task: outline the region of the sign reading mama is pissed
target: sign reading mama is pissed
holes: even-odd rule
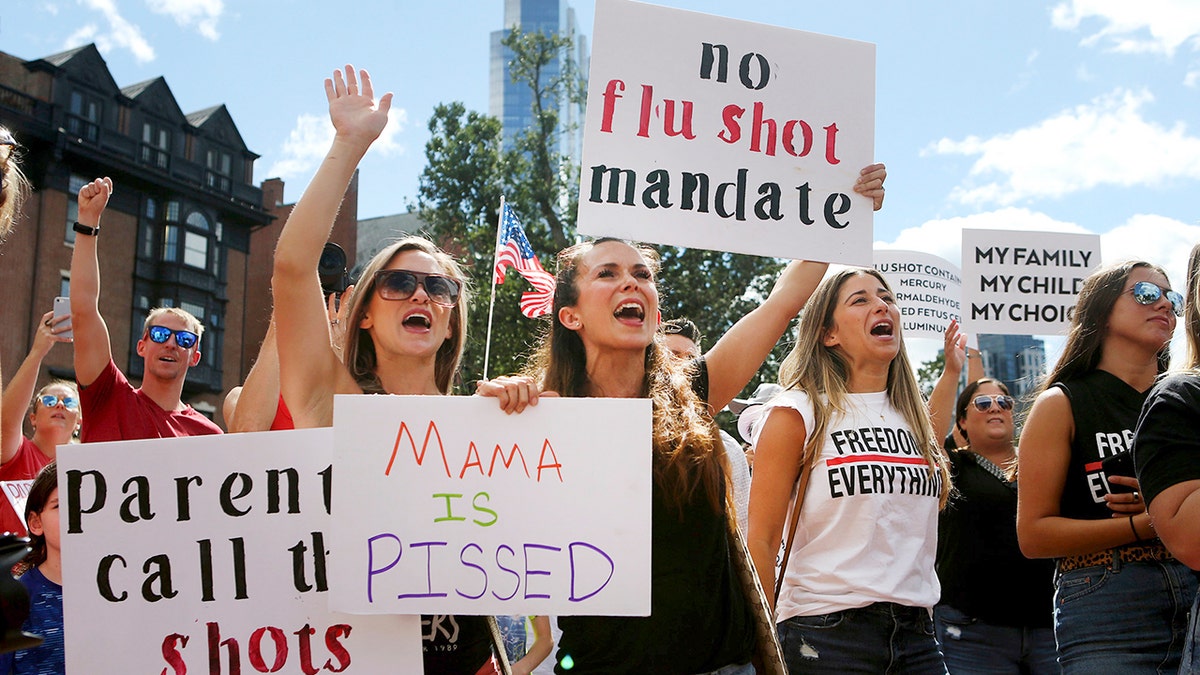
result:
[[[852,190],[861,169],[873,161],[875,48],[872,44],[623,0],[597,0],[590,70],[577,226],[581,233],[750,254],[870,265],[874,214],[871,201]]]
[[[431,396],[337,396],[335,402],[334,548],[338,553],[330,565],[331,607],[353,613],[390,613],[648,615],[650,610],[651,406],[648,399],[576,399],[544,397],[521,414],[504,415],[494,398]]]
[[[59,446],[58,461],[64,589],[64,637],[70,672],[163,674],[260,672],[291,673],[343,672],[348,673],[421,672],[421,624],[416,616],[355,616],[329,612],[327,598],[329,547],[329,491],[333,438],[331,428]]]

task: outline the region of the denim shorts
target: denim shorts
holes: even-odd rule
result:
[[[910,675],[946,675],[947,671],[934,636],[934,627],[929,609],[903,606],[892,603],[875,603],[866,607],[813,616],[792,617],[777,625],[787,668],[793,673],[816,674],[853,674],[872,675],[899,673]]]
[[[949,672],[956,675],[1056,675],[1061,672],[1058,664],[1053,629],[1049,627],[1036,628],[998,625],[982,621],[948,605],[938,605],[934,610],[937,638]],[[1052,609],[1048,598],[1045,610],[1048,616]]]
[[[1123,562],[1118,558],[1109,566],[1086,567],[1055,574],[1054,622],[1059,659],[1065,675],[1080,673],[1177,673],[1187,635],[1189,611],[1197,592],[1197,580],[1191,570],[1175,560]]]

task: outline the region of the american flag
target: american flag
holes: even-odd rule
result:
[[[544,270],[532,249],[519,221],[509,203],[503,203],[501,228],[494,270],[494,283],[501,284],[505,281],[505,269],[511,265],[536,289],[523,294],[520,303],[520,310],[525,317],[534,318],[551,312],[555,285],[554,276]]]

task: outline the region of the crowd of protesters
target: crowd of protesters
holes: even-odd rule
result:
[[[648,247],[603,237],[561,251],[547,330],[524,372],[477,383],[477,394],[495,398],[500,409],[517,414],[544,396],[647,398],[652,401],[651,614],[643,617],[423,617],[425,673],[637,673],[746,675],[752,673],[1192,673],[1197,583],[1190,567],[1200,568],[1200,432],[1200,273],[1200,245],[1192,255],[1185,292],[1175,292],[1162,268],[1140,260],[1101,268],[1083,284],[1063,355],[1035,398],[1018,442],[1013,399],[1004,384],[969,367],[966,388],[958,387],[969,354],[956,322],[945,333],[945,370],[928,401],[921,394],[906,350],[896,295],[876,270],[797,261],[785,267],[769,296],[703,352],[696,324],[681,318],[661,323],[657,254]],[[334,134],[328,153],[281,231],[274,258],[271,326],[247,381],[225,399],[228,431],[329,427],[335,394],[450,395],[467,340],[469,287],[458,261],[427,239],[408,236],[379,252],[345,294],[326,296],[315,271],[346,186],[387,120],[392,94],[377,96],[368,73],[346,66],[324,82]],[[150,310],[136,346],[144,374],[136,388],[117,367],[99,301],[102,285],[96,246],[115,181],[103,176],[81,187],[70,279],[70,314],[42,316],[27,359],[4,384],[0,418],[0,481],[34,481],[24,514],[0,506],[4,530],[31,537],[34,550],[20,576],[35,602],[26,628],[47,637],[41,646],[2,657],[0,672],[64,672],[56,457],[60,444],[219,434],[223,430],[181,399],[187,374],[202,358],[204,327],[197,317],[171,306]],[[749,383],[796,316],[802,317],[777,385],[751,402],[740,425],[753,462],[713,420]],[[0,127],[0,237],[12,226],[28,187],[20,173],[16,139]],[[55,380],[34,393],[44,356],[62,341],[73,348],[75,382]],[[1188,371],[1165,378],[1169,342],[1178,316],[1186,316]],[[862,169],[854,190],[880,209],[887,171],[879,163]],[[1120,469],[1112,455],[1134,459]]]

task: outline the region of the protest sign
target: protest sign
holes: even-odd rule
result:
[[[952,320],[961,320],[961,304],[962,290],[961,273],[957,266],[938,256],[923,252],[899,250],[876,250],[874,254],[874,266],[885,278],[895,294],[901,317],[903,336],[920,338],[943,339],[946,328]]]
[[[331,606],[339,611],[467,614],[648,615],[650,610],[651,405],[648,399],[596,399],[544,398],[520,414],[504,415],[494,398],[426,396],[337,396],[335,402],[334,550],[339,552],[330,565]]]
[[[874,160],[874,44],[623,0],[597,0],[579,197],[578,226],[579,233],[750,254],[870,265],[873,234],[872,202],[852,191],[860,170]]]
[[[25,516],[25,507],[27,502],[29,490],[33,483],[32,479],[26,480],[0,481],[0,486],[8,502],[15,512],[23,525],[27,527]]]
[[[1100,265],[1100,239],[1098,235],[1074,233],[963,229],[964,324],[970,333],[1033,335],[1065,334],[1070,325],[1076,301],[1085,278]]]
[[[332,613],[328,609],[328,491],[331,475],[332,429],[323,429],[58,446],[58,464],[61,510],[66,660],[72,672],[165,674],[263,672],[308,674],[327,671],[348,673],[421,672],[421,627],[417,616],[364,617]]]

